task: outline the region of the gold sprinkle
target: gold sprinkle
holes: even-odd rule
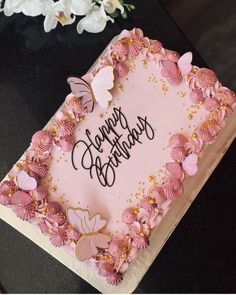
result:
[[[192,114],[189,114],[187,117],[188,120],[192,120],[193,117]]]
[[[51,190],[51,192],[56,192],[56,187],[52,187]]]

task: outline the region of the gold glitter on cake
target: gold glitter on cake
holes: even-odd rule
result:
[[[124,92],[124,87],[119,81],[117,84],[117,91],[120,93]]]
[[[182,91],[178,91],[180,92],[176,92],[178,93],[176,94],[182,98],[186,96],[186,92]]]
[[[187,115],[187,119],[190,120],[194,119],[193,118],[193,116],[194,115],[191,114]]]
[[[98,117],[99,119],[103,119],[104,118],[104,114],[102,113],[103,114],[99,114]]]
[[[148,78],[148,82],[149,82],[152,83],[150,82],[157,83],[157,80],[154,74],[151,74]]]
[[[147,61],[145,59],[141,61],[141,65],[146,69],[147,69]]]

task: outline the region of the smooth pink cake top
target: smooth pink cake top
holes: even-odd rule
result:
[[[96,269],[101,276],[105,277],[109,284],[118,285],[129,264],[139,252],[149,246],[151,234],[161,221],[174,200],[178,199],[183,193],[186,176],[194,176],[198,170],[198,161],[202,156],[207,145],[214,142],[223,126],[226,118],[232,113],[236,102],[235,94],[227,88],[222,86],[212,70],[192,66],[192,53],[188,52],[181,56],[176,52],[164,49],[161,42],[145,37],[139,28],[131,31],[124,30],[114,43],[108,45],[106,52],[91,71],[81,78],[73,77],[67,78],[72,91],[66,98],[64,103],[46,127],[33,135],[31,145],[22,158],[9,173],[9,180],[4,181],[0,187],[0,203],[11,208],[21,220],[29,221],[37,225],[43,234],[48,236],[55,247],[63,247],[77,259]]]

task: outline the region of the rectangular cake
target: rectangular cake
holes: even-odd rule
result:
[[[236,118],[233,111],[236,104],[236,97],[234,93],[219,82],[216,75],[212,70],[192,65],[192,53],[188,52],[181,56],[176,52],[164,48],[161,42],[145,37],[140,29],[125,30],[109,44],[103,53],[84,77],[69,77],[67,81],[70,92],[62,105],[44,128],[33,135],[30,145],[2,182],[0,188],[0,217],[17,229],[102,292],[132,292],[136,287],[168,237],[179,221],[235,137],[235,128]]]

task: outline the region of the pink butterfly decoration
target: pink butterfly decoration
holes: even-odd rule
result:
[[[188,52],[186,53],[179,58],[177,62],[178,67],[182,75],[184,75],[188,74],[191,70],[192,68],[192,64],[191,64],[193,56],[191,52]]]
[[[103,249],[108,248],[111,239],[108,235],[98,232],[107,224],[106,220],[101,219],[99,214],[91,216],[88,210],[78,208],[74,209],[75,208],[69,208],[67,212],[68,219],[71,224],[81,235],[76,245],[75,252],[76,257],[80,261],[84,261],[98,254],[98,248]]]
[[[69,77],[67,80],[71,88],[72,93],[76,96],[74,97],[80,98],[82,103],[82,106],[87,109],[88,112],[92,112],[94,107],[94,100],[92,90],[89,84],[82,78],[73,77]]]
[[[192,67],[191,63],[192,61],[192,54],[191,52],[187,52],[182,56],[178,59],[177,63],[171,60],[162,60],[161,63],[162,66],[161,73],[163,77],[167,78],[168,82],[172,85],[178,85],[180,84],[182,80],[182,76],[187,74],[191,71]]]
[[[17,175],[17,184],[20,189],[27,191],[31,190],[35,190],[37,187],[37,182],[35,178],[28,175],[24,170],[20,170]]]
[[[83,107],[86,107],[89,112],[92,112],[94,105],[94,99],[104,108],[108,107],[109,103],[112,99],[112,94],[108,91],[113,88],[114,84],[114,75],[112,66],[104,66],[98,71],[93,79],[90,84],[82,78],[71,77],[67,80],[70,85],[72,91],[74,95],[78,98],[82,98],[82,103]]]
[[[184,170],[188,175],[192,176],[196,174],[198,170],[198,165],[197,167],[198,159],[198,155],[194,153],[189,155],[183,160],[182,164],[180,164],[176,162],[170,162],[166,164],[166,167],[173,177],[179,180],[183,179],[184,175]]]
[[[198,155],[194,153],[192,154],[191,154],[185,158],[185,159],[182,163],[182,167],[188,175],[192,176],[196,174],[198,170],[198,165],[197,167],[198,159]]]

